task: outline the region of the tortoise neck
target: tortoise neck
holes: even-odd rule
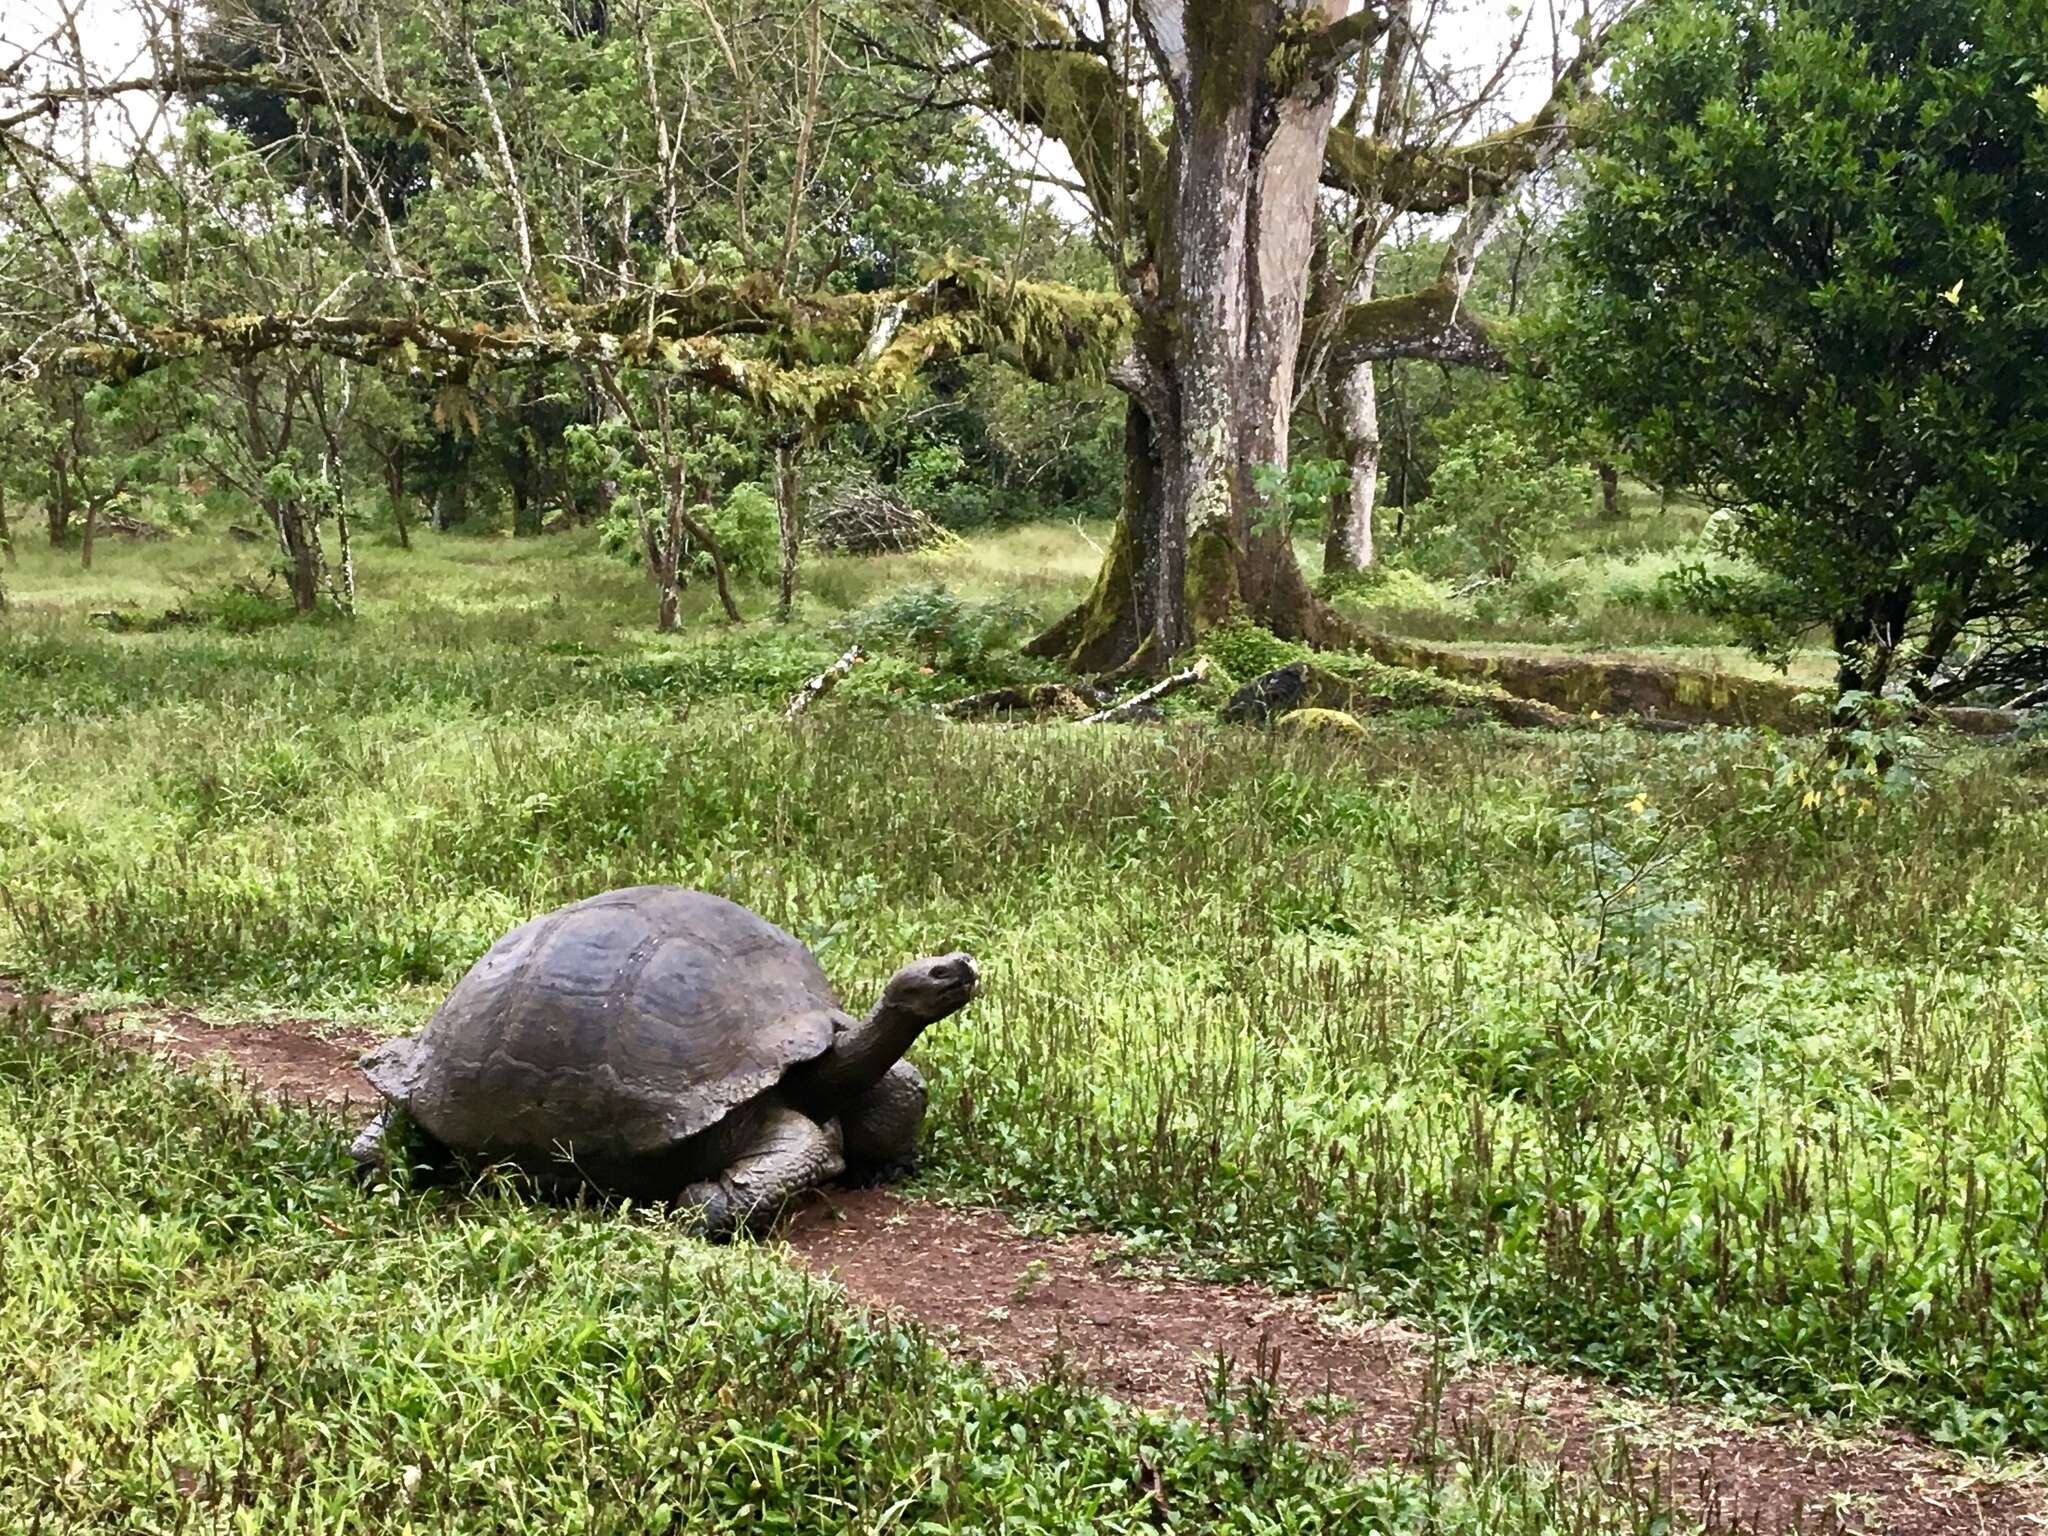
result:
[[[832,1114],[877,1084],[906,1053],[933,1020],[918,1012],[891,1004],[885,995],[861,1021],[841,1033],[829,1052],[812,1063],[804,1085],[806,1099],[826,1114]]]

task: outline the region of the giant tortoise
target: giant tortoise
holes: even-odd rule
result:
[[[958,1011],[975,995],[979,973],[965,952],[918,960],[898,971],[864,1020],[847,1014],[811,952],[795,937],[728,899],[670,886],[642,886],[591,897],[526,923],[501,938],[454,989],[418,1036],[391,1040],[362,1057],[361,1068],[389,1105],[356,1142],[356,1157],[373,1164],[400,1113],[437,1150],[468,1166],[512,1165],[546,1189],[581,1188],[688,1207],[714,1236],[765,1223],[790,1196],[847,1172],[883,1178],[913,1163],[926,1103],[926,1083],[903,1055],[927,1026]]]

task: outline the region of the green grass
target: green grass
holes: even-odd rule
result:
[[[557,548],[438,541],[408,563],[381,552],[361,622],[108,636],[53,608],[54,570],[23,564],[26,617],[0,633],[0,960],[73,988],[414,1022],[492,939],[523,916],[612,885],[664,879],[726,891],[806,938],[856,1005],[909,955],[965,944],[986,961],[986,996],[919,1048],[935,1086],[931,1181],[1275,1283],[1342,1285],[1366,1308],[1424,1319],[1480,1346],[1718,1399],[1906,1422],[1968,1447],[2048,1447],[2048,989],[2048,811],[2000,751],[1921,751],[1889,795],[1843,780],[1819,749],[1741,733],[1543,737],[1376,721],[1361,744],[1291,743],[1187,719],[1166,730],[946,727],[915,706],[1025,667],[1007,652],[978,655],[968,676],[885,653],[796,729],[764,711],[844,644],[837,623],[899,580],[849,566],[798,625],[647,636],[644,594],[620,568]],[[977,603],[1043,531],[952,557]]]
[[[1752,675],[1777,675],[1775,669],[1730,646],[1727,625],[1689,610],[1666,581],[1684,565],[1729,568],[1729,561],[1705,550],[1706,508],[1680,497],[1666,504],[1653,492],[1625,483],[1620,518],[1590,517],[1563,531],[1508,584],[1471,585],[1472,572],[1431,579],[1403,566],[1395,509],[1382,509],[1384,563],[1364,580],[1346,582],[1334,599],[1340,611],[1371,629],[1408,638],[1500,650],[1509,648],[1621,651],[1683,665],[1710,665]],[[1822,680],[1833,675],[1833,660],[1816,635],[1813,646],[1794,653],[1792,671],[1799,680]],[[1306,569],[1320,573],[1321,547],[1304,540],[1297,547]]]
[[[1176,1531],[1221,1533],[1476,1532],[1515,1536],[1655,1529],[1656,1512],[1495,1460],[1462,1471],[1357,1477],[1285,1436],[1261,1387],[1218,1389],[1209,1426],[1130,1411],[1056,1376],[1014,1387],[947,1359],[921,1335],[862,1315],[758,1249],[711,1249],[655,1216],[534,1207],[506,1194],[359,1189],[346,1172],[345,1127],[272,1107],[21,1014],[0,1018],[0,1526],[10,1531],[632,1533],[736,1531],[1154,1531],[1162,1498]]]

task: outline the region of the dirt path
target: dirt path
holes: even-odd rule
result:
[[[1200,1414],[1221,1355],[1248,1374],[1264,1363],[1296,1432],[1369,1466],[1412,1456],[1420,1428],[1613,1478],[1619,1439],[1637,1488],[1662,1487],[1676,1507],[1718,1529],[1939,1536],[2048,1531],[2048,1485],[2036,1475],[1975,1475],[1960,1459],[1903,1434],[1830,1441],[1799,1425],[1739,1428],[1692,1409],[1611,1390],[1562,1373],[1499,1365],[1442,1370],[1426,1336],[1395,1324],[1338,1323],[1311,1297],[1282,1295],[1258,1286],[1205,1284],[1129,1264],[1109,1239],[1027,1236],[1000,1214],[947,1207],[878,1190],[828,1191],[809,1200],[787,1224],[791,1256],[815,1272],[834,1277],[854,1301],[918,1322],[995,1369],[1030,1376],[1061,1360],[1102,1390],[1139,1404]],[[162,1012],[110,1018],[125,1038],[188,1063],[227,1063],[268,1095],[330,1103],[372,1100],[353,1058],[373,1037],[308,1021],[218,1029],[187,1013]],[[0,1011],[16,999],[0,981]]]

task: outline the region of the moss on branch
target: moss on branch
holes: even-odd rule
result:
[[[1454,283],[1441,281],[1407,294],[1386,296],[1352,304],[1345,310],[1331,355],[1333,367],[1347,368],[1363,362],[1402,358],[1414,358],[1497,370],[1506,366],[1500,324],[1475,312],[1461,302]]]
[[[929,364],[972,355],[998,355],[1038,379],[1100,376],[1126,347],[1132,314],[1122,297],[1053,284],[1009,282],[983,268],[956,263],[940,269],[917,289],[889,294],[782,298],[753,285],[695,287],[613,305],[562,309],[541,326],[446,323],[399,317],[258,315],[192,318],[173,325],[133,326],[135,341],[77,346],[62,355],[66,369],[121,383],[176,361],[209,355],[241,362],[279,351],[320,353],[422,375],[456,374],[584,361],[665,372],[741,397],[761,410],[812,423],[860,414],[897,393]]]
[[[986,44],[991,52],[981,69],[994,105],[1023,125],[1048,134],[1064,146],[1098,215],[1114,222],[1126,207],[1144,212],[1154,207],[1166,160],[1165,149],[1146,126],[1142,104],[1134,99],[1105,57],[1086,46],[1055,11],[1033,0],[941,0],[941,13]]]

